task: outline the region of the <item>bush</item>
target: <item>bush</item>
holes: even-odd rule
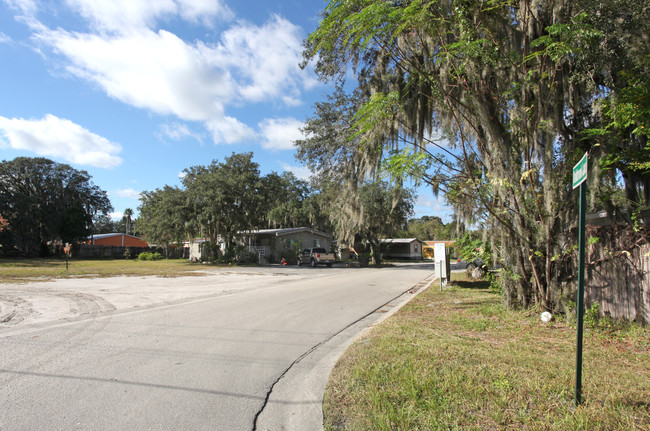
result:
[[[160,253],[156,252],[143,252],[139,254],[138,259],[138,260],[151,261],[161,260],[164,258],[163,257]]]
[[[502,275],[502,270],[498,270],[496,271],[488,272],[486,278],[489,283],[489,289],[493,294],[503,295],[503,286],[500,279]]]
[[[259,263],[259,254],[256,252],[252,252],[247,250],[242,247],[237,247],[236,253],[235,262],[241,264],[255,264]]]
[[[237,245],[239,246],[235,246],[227,248],[225,252],[221,254],[215,259],[213,261],[217,263],[224,264],[255,264],[259,263],[259,256],[257,252],[253,251],[248,251],[246,247]]]

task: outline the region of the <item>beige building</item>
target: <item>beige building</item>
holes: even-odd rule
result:
[[[398,238],[396,239],[382,239],[381,242],[382,257],[385,258],[410,259],[422,259],[422,244],[417,238]]]
[[[249,250],[257,252],[260,257],[260,262],[277,263],[283,258],[290,264],[296,263],[296,259],[299,252],[305,248],[316,247],[322,247],[329,251],[331,248],[331,235],[317,230],[305,227],[298,228],[272,229],[257,230],[239,233],[243,245],[247,246]]]

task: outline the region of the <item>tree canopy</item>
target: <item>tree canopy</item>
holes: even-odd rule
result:
[[[384,181],[373,181],[361,185],[358,189],[359,216],[351,220],[356,220],[355,228],[360,239],[367,241],[371,246],[373,261],[376,265],[381,264],[380,239],[389,238],[406,227],[407,221],[413,212],[413,196],[411,191],[398,186],[392,185]]]
[[[0,163],[0,214],[7,219],[8,227],[0,233],[0,241],[5,251],[15,247],[23,253],[29,255],[45,255],[49,253],[48,243],[55,241],[69,242],[85,239],[91,232],[94,218],[111,212],[112,207],[105,191],[92,183],[90,175],[85,171],[79,171],[65,164],[60,164],[44,158],[32,158],[21,157]]]
[[[145,192],[141,196],[140,216],[136,222],[136,229],[149,241],[163,246],[179,243],[199,237],[207,239],[215,250],[220,241],[231,247],[235,236],[242,231],[275,227],[296,227],[307,226],[327,231],[319,206],[314,203],[317,198],[306,182],[298,179],[291,173],[260,175],[259,165],[253,161],[253,153],[234,153],[222,162],[214,160],[207,166],[201,165],[193,166],[184,170],[183,187],[167,187]]]
[[[179,244],[191,238],[188,228],[192,220],[192,210],[186,192],[177,187],[165,186],[163,188],[152,191],[146,191],[141,194],[139,210],[140,214],[136,227],[143,237],[150,243],[165,247],[171,244]]]
[[[351,67],[357,76],[357,90],[366,95],[363,105],[355,108],[355,139],[361,140],[369,158],[390,155],[383,163],[397,175],[413,175],[429,183],[435,193],[443,192],[464,224],[479,224],[489,231],[495,255],[509,269],[501,279],[507,304],[526,306],[536,302],[548,310],[561,306],[564,295],[563,287],[573,276],[575,231],[577,204],[571,189],[571,168],[586,151],[590,154],[591,208],[611,207],[611,194],[625,192],[620,203],[633,212],[650,205],[650,149],[648,139],[650,64],[648,5],[644,0],[601,2],[566,0],[543,2],[536,0],[485,1],[419,0],[398,1],[370,0],[331,0],[324,13],[323,20],[306,42],[305,61],[314,59],[321,78],[344,81]]]
[[[417,219],[412,219],[408,221],[407,229],[400,234],[404,237],[409,238],[413,237],[424,241],[431,240],[451,240],[457,237],[456,227],[456,223],[452,222],[445,224],[441,218],[436,216],[423,216]]]
[[[403,187],[400,181],[392,185],[380,178],[380,165],[382,154],[382,144],[375,142],[364,142],[355,135],[354,116],[367,96],[361,88],[349,96],[340,86],[326,101],[316,103],[314,115],[308,119],[303,130],[304,139],[296,141],[298,159],[307,164],[315,173],[313,179],[315,186],[321,190],[321,206],[328,215],[338,239],[349,244],[355,244],[356,240],[370,244],[375,264],[380,264],[380,239],[389,237],[405,227],[408,217],[412,215],[414,194],[412,190]]]
[[[260,208],[262,196],[258,193],[261,186],[260,180],[259,165],[252,161],[252,153],[244,153],[238,154],[234,153],[223,162],[214,161],[208,166],[196,166],[186,169],[183,181],[195,213],[199,215],[198,221],[206,236],[215,242],[219,234],[229,243],[236,232],[257,227],[261,218]]]

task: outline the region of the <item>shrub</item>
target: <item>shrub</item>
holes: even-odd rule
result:
[[[503,270],[494,271],[488,272],[486,278],[489,283],[489,289],[493,294],[503,295],[503,287],[500,279],[502,275]]]
[[[138,259],[139,260],[152,261],[161,260],[164,258],[163,257],[160,253],[156,252],[143,252],[139,254]]]

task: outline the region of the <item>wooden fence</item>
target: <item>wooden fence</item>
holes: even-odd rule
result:
[[[597,301],[600,314],[617,319],[624,319],[650,325],[650,244],[643,240],[639,241],[640,236],[629,229],[622,229],[618,226],[589,227],[588,236],[599,237],[598,242],[588,246],[585,285],[585,305],[588,309]]]

